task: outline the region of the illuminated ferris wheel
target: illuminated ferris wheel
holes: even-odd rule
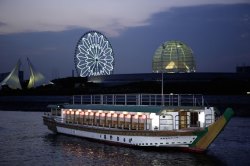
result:
[[[77,72],[79,76],[83,77],[90,76],[105,75],[109,75],[113,73],[114,67],[114,55],[112,47],[110,43],[106,37],[102,34],[100,32],[94,31],[90,31],[86,33],[79,39],[79,40],[76,47],[74,60],[75,62],[75,67]]]

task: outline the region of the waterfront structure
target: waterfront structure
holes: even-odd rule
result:
[[[1,86],[5,86],[5,85],[12,89],[22,89],[21,82],[23,82],[23,73],[24,72],[20,71],[21,60],[19,59],[16,65],[13,69],[5,78],[0,84]],[[29,82],[27,88],[35,88],[39,86],[50,84],[54,84],[53,83],[47,80],[44,75],[36,70],[35,69],[31,62],[30,61],[28,57],[27,60],[29,67],[30,71],[30,75]],[[21,81],[20,79],[21,77]]]
[[[46,80],[45,76],[41,73],[35,70],[34,66],[32,64],[29,59],[28,57],[27,59],[30,71],[30,75],[29,82],[27,87],[30,88],[35,88],[39,86],[50,84],[54,84],[51,82]]]
[[[196,68],[193,52],[191,48],[189,47],[184,43],[180,41],[172,40],[173,41],[168,41],[164,43],[157,48],[153,57],[152,67],[154,73],[161,73],[161,72],[165,73],[188,72],[195,72]]]
[[[20,58],[17,63],[13,69],[7,76],[0,84],[1,86],[5,86],[5,85],[12,89],[22,89],[22,88],[19,78],[19,72],[21,64]]]
[[[222,116],[217,119],[215,118],[216,110],[212,107],[205,107],[203,97],[199,95],[147,94],[121,94],[117,95],[111,94],[102,94],[104,95],[74,96],[72,104],[68,104],[48,105],[52,112],[44,114],[43,119],[44,123],[52,132],[88,138],[100,141],[138,147],[147,147],[178,148],[189,151],[196,152],[204,152],[223,129],[231,118],[233,114],[233,110],[228,108]]]
[[[77,46],[76,46],[74,58],[75,66],[78,76],[83,77],[101,75],[109,75],[113,73],[114,67],[114,53],[111,45],[106,36],[105,36],[101,33],[97,31],[90,31],[81,36],[81,37],[77,43]]]

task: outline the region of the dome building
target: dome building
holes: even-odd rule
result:
[[[185,72],[183,73],[190,72],[195,72],[196,68],[192,49],[189,47],[184,43],[180,41],[167,41],[161,45],[157,48],[153,57],[152,67],[154,73],[160,73],[161,71],[169,73],[173,72],[174,73]]]

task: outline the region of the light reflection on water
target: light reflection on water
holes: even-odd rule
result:
[[[250,164],[247,153],[249,154],[250,150],[250,118],[233,118],[232,120],[223,132],[211,146],[206,154],[198,154],[186,153],[170,150],[166,151],[146,150],[117,146],[109,145],[102,143],[91,141],[86,139],[69,136],[52,134],[42,123],[42,113],[30,112],[6,112],[0,111],[0,165],[234,165],[235,161],[238,161],[238,165],[246,165]]]

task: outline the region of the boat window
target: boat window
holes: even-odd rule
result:
[[[124,137],[123,141],[126,142],[126,139]]]
[[[132,138],[130,138],[129,140],[130,144],[132,142]]]
[[[119,141],[119,137],[117,137],[117,141]]]

